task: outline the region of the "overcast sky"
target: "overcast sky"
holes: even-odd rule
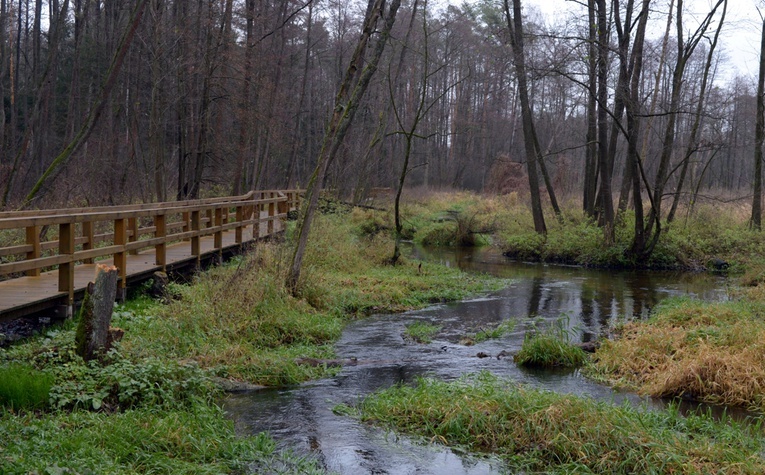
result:
[[[738,74],[746,76],[756,77],[758,69],[760,35],[762,22],[757,9],[758,4],[762,10],[765,0],[729,0],[725,26],[720,38],[720,47],[729,60],[725,69],[719,72],[720,77],[732,77]],[[538,9],[544,16],[549,24],[564,21],[572,12],[583,13],[583,6],[571,0],[523,0],[524,8],[532,7]],[[691,28],[694,19],[701,20],[711,8],[712,0],[685,0],[685,9],[684,22],[687,26],[686,31]],[[653,37],[660,38],[664,31],[669,0],[654,0],[651,5],[654,12],[650,18]],[[454,4],[461,4],[464,0],[447,0]]]

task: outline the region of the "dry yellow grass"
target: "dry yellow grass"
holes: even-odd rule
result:
[[[709,304],[685,300],[672,302],[659,309],[656,316],[646,322],[635,322],[625,325],[619,339],[605,343],[597,353],[590,371],[599,378],[605,379],[616,385],[635,389],[644,394],[656,397],[682,397],[721,404],[743,406],[765,411],[765,324],[762,304],[750,296],[740,301]],[[753,294],[760,294],[762,289],[756,289]]]

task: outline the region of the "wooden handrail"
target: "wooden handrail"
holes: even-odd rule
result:
[[[240,196],[199,200],[107,207],[25,211],[0,213],[0,230],[20,230],[26,242],[0,247],[0,259],[0,276],[21,273],[32,276],[40,275],[42,271],[58,266],[59,291],[69,295],[69,304],[73,304],[74,282],[74,266],[79,262],[92,263],[95,259],[113,257],[115,266],[120,269],[120,287],[124,290],[127,278],[127,256],[154,247],[157,266],[164,268],[167,259],[166,252],[168,244],[188,240],[191,247],[191,254],[199,260],[201,256],[200,239],[206,236],[213,236],[214,252],[223,252],[223,233],[234,230],[237,244],[241,245],[250,240],[241,231],[252,225],[252,240],[260,236],[260,223],[265,221],[269,235],[275,231],[274,221],[285,219],[288,211],[297,207],[300,190],[256,190]],[[41,241],[40,230],[45,226],[58,228],[58,239]],[[261,218],[261,211],[268,211],[268,216]],[[97,233],[97,229],[111,231]],[[151,221],[142,223],[143,218]]]
[[[127,211],[146,210],[176,206],[190,206],[250,200],[255,195],[256,191],[251,191],[246,194],[237,196],[212,198],[192,200],[149,203],[126,205],[91,207],[67,208],[48,210],[34,210],[8,211],[0,212],[0,219],[10,217],[26,217],[77,214],[85,212],[120,211]]]

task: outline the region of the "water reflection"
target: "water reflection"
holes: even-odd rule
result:
[[[578,331],[583,342],[591,341],[608,334],[611,328],[628,320],[646,318],[657,304],[668,297],[684,295],[708,301],[727,300],[726,277],[695,273],[652,271],[626,271],[591,269],[577,267],[518,262],[509,260],[493,249],[453,249],[413,247],[412,252],[416,257],[472,272],[480,272],[515,280],[515,284],[502,295],[508,302],[514,316],[524,316],[528,318],[555,319],[563,318],[569,329]]]

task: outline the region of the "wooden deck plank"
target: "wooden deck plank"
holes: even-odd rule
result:
[[[48,271],[36,276],[26,276],[0,282],[0,317],[24,313],[25,309],[38,308],[49,301],[52,308],[59,300],[65,301],[67,293],[58,291],[58,271]],[[128,283],[133,276],[144,275],[160,269],[156,264],[155,250],[151,247],[136,254],[127,256]],[[167,245],[166,256],[168,269],[175,264],[195,259],[193,258],[190,241],[183,241]],[[96,264],[81,264],[76,266],[74,271],[75,293],[81,293],[94,276]],[[201,258],[211,255],[215,251],[214,235],[200,238]],[[237,246],[234,229],[222,233],[223,251]],[[251,242],[253,233],[252,225],[243,230],[244,243]],[[267,236],[267,222],[260,222],[260,236]],[[113,265],[113,259],[105,259],[96,262],[102,264]],[[282,231],[277,220],[275,229]],[[267,213],[262,211],[261,217],[266,219]]]

